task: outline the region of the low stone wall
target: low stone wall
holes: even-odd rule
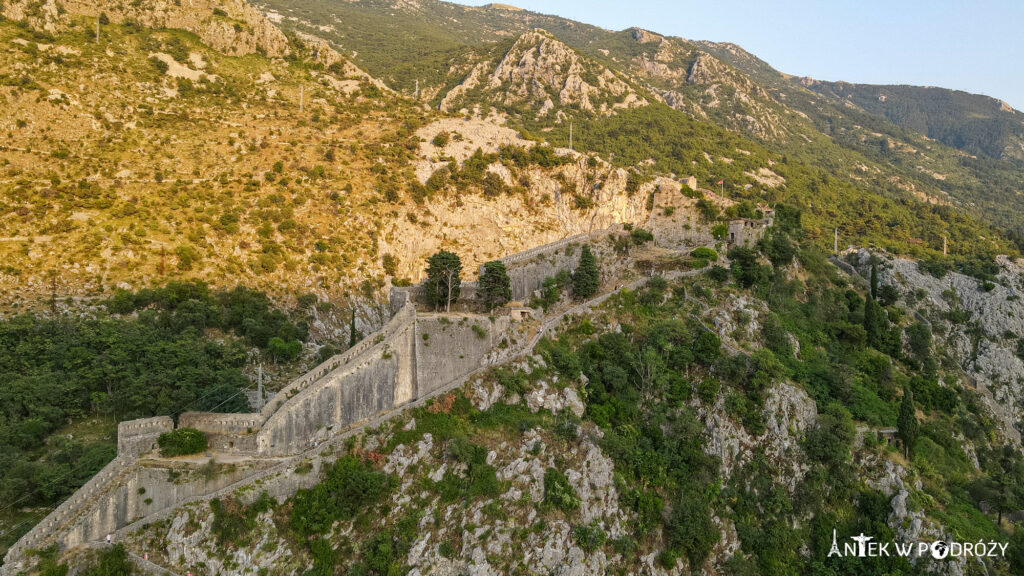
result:
[[[118,446],[117,451],[119,456],[133,458],[156,448],[157,440],[161,434],[172,431],[174,427],[174,421],[168,416],[161,416],[157,417],[122,422],[118,423]]]
[[[525,251],[510,255],[500,259],[507,267],[543,255],[556,251],[573,244],[583,244],[591,241],[591,235],[587,234],[578,234],[576,235],[567,237],[561,240],[533,248]],[[608,230],[603,230],[594,234],[597,236],[603,235]]]
[[[78,518],[126,468],[130,466],[133,461],[119,456],[113,460],[84,485],[14,544],[7,552],[2,570],[3,574],[14,574],[19,570],[27,550],[45,547],[60,527]]]
[[[210,449],[218,451],[248,454],[256,452],[256,435],[263,421],[262,415],[258,413],[239,414],[196,412],[186,412],[179,416],[178,426],[197,429],[205,433]]]
[[[451,312],[461,313],[476,311],[481,308],[478,298],[478,282],[461,282],[458,299],[450,307]],[[389,299],[393,308],[398,303],[404,304],[411,302],[425,309],[433,307],[427,303],[425,287],[421,284],[416,286],[404,287],[397,287],[392,289],[392,295]]]

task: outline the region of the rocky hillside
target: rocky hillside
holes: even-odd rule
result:
[[[867,103],[868,96],[850,99],[824,90],[815,92],[734,44],[693,41],[637,29],[614,32],[562,18],[496,5],[469,7],[432,0],[421,0],[415,3],[384,0],[338,3],[310,0],[282,3],[261,1],[260,7],[287,28],[317,35],[353,58],[396,90],[437,105],[459,84],[477,85],[508,50],[511,41],[539,27],[583,55],[585,68],[604,67],[639,91],[637,98],[651,102],[662,101],[687,115],[752,138],[778,154],[819,166],[857,187],[891,197],[910,198],[934,204],[951,204],[1019,233],[1020,229],[1018,198],[1014,191],[1024,186],[1015,153],[1020,125],[1011,112],[994,110],[983,97],[970,97],[943,90],[886,89],[896,102],[887,112]],[[523,110],[524,97],[513,109],[507,109],[508,94],[493,98],[481,91],[470,94],[457,89],[460,109],[474,110],[474,104],[511,113],[517,125],[566,147],[569,141],[561,115],[539,114],[546,102],[537,89],[529,110]],[[559,84],[551,96],[566,88],[574,92],[582,86]],[[560,80],[560,74],[552,67],[542,77]],[[565,114],[580,119],[590,112],[569,110]],[[649,128],[627,120],[630,129],[641,131]],[[578,139],[576,149],[594,144]]]
[[[9,136],[2,145],[0,238],[2,303],[9,307],[33,306],[48,294],[76,297],[102,295],[117,287],[143,287],[181,278],[198,278],[221,286],[250,285],[289,301],[297,294],[313,292],[328,300],[349,297],[381,298],[379,290],[390,280],[418,280],[425,257],[442,245],[455,248],[474,245],[464,264],[472,268],[489,259],[644,211],[642,195],[625,194],[625,173],[549,149],[540,157],[500,155],[500,148],[524,152],[537,146],[504,127],[500,116],[465,126],[420,108],[398,96],[314,37],[289,37],[246,4],[102,3],[6,4],[0,35],[10,49],[3,52],[2,106],[10,112],[2,126]],[[594,96],[583,82],[580,91],[563,95],[573,107]],[[629,87],[611,75],[600,81],[623,91],[622,102],[630,102]],[[571,57],[552,39],[537,33],[561,57]],[[608,180],[599,204],[590,185]],[[451,142],[438,148],[429,142],[444,131]],[[566,74],[590,77],[577,65]],[[487,135],[505,131],[512,136],[496,140]],[[479,150],[469,168],[461,164]],[[521,75],[520,88],[533,82]]]
[[[877,298],[870,295],[869,280],[844,264],[852,276],[833,267],[819,251],[790,244],[796,229],[774,230],[760,249],[730,249],[731,273],[712,265],[706,273],[668,281],[657,276],[590,309],[578,310],[537,346],[536,353],[496,367],[456,390],[335,447],[329,445],[298,467],[299,474],[317,474],[321,484],[277,501],[248,486],[210,501],[191,504],[123,538],[127,549],[170,569],[237,574],[331,573],[343,566],[370,574],[422,574],[548,572],[559,574],[814,574],[819,573],[1014,574],[1024,546],[1004,525],[1024,476],[1013,430],[989,424],[1010,396],[972,379],[989,364],[959,363],[955,341],[963,335],[939,318],[961,308],[941,308],[939,286],[905,262],[862,250],[848,257],[867,277],[874,262]],[[841,543],[868,531],[880,542],[984,541],[1004,544],[1004,552],[993,558],[934,557],[929,553],[853,559],[828,555],[834,532]],[[962,310],[975,310],[984,329],[1012,329],[1014,320],[999,320],[1021,276],[1015,264],[1006,263],[1000,286],[963,295]],[[911,414],[918,427],[908,433],[903,414]],[[552,316],[570,304],[562,298],[549,312]],[[961,277],[949,277],[954,289],[966,288]]]
[[[17,21],[25,21],[32,27],[52,34],[69,29],[75,15],[99,19],[102,14],[106,23],[121,24],[127,22],[154,29],[169,28],[185,30],[194,33],[208,46],[226,55],[241,56],[257,53],[270,57],[282,57],[292,52],[289,42],[281,30],[274,26],[249,4],[243,0],[199,0],[183,6],[181,2],[170,2],[162,0],[149,0],[142,2],[119,1],[99,3],[86,0],[73,0],[36,2],[31,0],[15,0],[4,4],[3,13],[6,18]]]
[[[542,29],[536,29],[519,36],[509,49],[495,61],[485,61],[474,65],[466,78],[454,88],[443,95],[439,105],[442,110],[454,110],[470,108],[486,103],[503,108],[525,107],[536,110],[537,119],[549,114],[558,121],[560,108],[569,107],[585,112],[608,115],[617,109],[641,106],[647,103],[628,84],[605,67],[584,58],[574,50]]]

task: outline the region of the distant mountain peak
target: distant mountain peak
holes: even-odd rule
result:
[[[522,11],[523,9],[509,4],[499,3],[491,3],[484,6],[484,8],[491,9],[497,9],[513,11]]]
[[[498,60],[478,63],[465,79],[442,99],[441,109],[455,110],[466,103],[466,96],[486,87],[486,98],[504,107],[522,105],[536,109],[538,117],[544,116],[559,107],[574,106],[584,111],[610,115],[616,109],[646,105],[647,101],[636,93],[632,86],[602,65],[587,58],[542,28],[535,28],[521,34]]]
[[[632,35],[633,39],[640,43],[665,42],[665,37],[641,28],[634,27],[629,29]]]

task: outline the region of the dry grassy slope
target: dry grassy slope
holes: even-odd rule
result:
[[[27,19],[35,27],[53,33],[68,29],[74,16],[99,17],[102,13],[113,23],[132,21],[148,28],[174,28],[193,32],[213,48],[225,54],[238,55],[260,53],[273,57],[285,56],[291,52],[288,40],[279,28],[274,26],[244,0],[195,0],[177,1],[155,0],[128,1],[120,0],[100,2],[93,0],[12,0],[4,9],[5,16],[13,20]]]
[[[225,287],[245,283],[283,297],[313,291],[330,298],[344,297],[369,278],[371,287],[387,285],[380,261],[386,251],[398,257],[398,277],[417,278],[425,256],[441,245],[465,249],[468,270],[489,258],[632,217],[643,211],[642,201],[622,195],[624,174],[572,165],[548,171],[534,167],[513,173],[496,162],[493,167],[517,192],[485,200],[476,188],[437,195],[425,206],[414,204],[404,192],[427,153],[413,132],[439,116],[369,85],[361,72],[345,65],[326,69],[313,63],[308,50],[297,58],[279,59],[260,55],[230,56],[207,46],[198,36],[178,30],[155,30],[112,24],[102,26],[99,44],[94,39],[96,19],[67,12],[51,34],[12,21],[0,22],[0,133],[5,134],[0,161],[0,305],[13,309],[47,300],[55,283],[59,297],[103,294],[116,286],[141,287],[177,278],[200,278]],[[617,183],[606,188],[596,206],[579,207],[577,197],[591,197],[594,183],[607,178]],[[385,201],[387,188],[398,191],[398,200]],[[537,184],[523,193],[524,177]],[[489,152],[496,145],[481,140],[479,146]]]

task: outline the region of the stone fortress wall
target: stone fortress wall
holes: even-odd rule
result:
[[[24,567],[28,551],[57,543],[62,550],[105,538],[132,523],[151,520],[189,502],[260,480],[261,487],[270,489],[274,497],[288,497],[297,488],[316,482],[316,474],[297,477],[287,468],[318,443],[328,442],[366,422],[414,402],[440,392],[492,361],[492,352],[507,336],[511,323],[509,315],[487,316],[460,313],[434,314],[417,312],[415,302],[422,297],[422,286],[392,289],[390,296],[392,318],[380,331],[369,335],[352,348],[329,359],[287,385],[259,413],[231,414],[189,412],[179,415],[178,427],[192,427],[205,433],[216,456],[231,460],[231,465],[210,478],[198,470],[209,458],[174,460],[147,458],[146,454],[155,449],[158,436],[175,428],[173,420],[166,416],[123,422],[118,426],[118,456],[9,549],[0,576],[14,575]],[[527,300],[547,277],[576,268],[582,243],[597,241],[620,229],[615,227],[588,235],[579,235],[504,258],[512,283],[513,299]],[[465,283],[463,296],[475,298],[475,283]]]

